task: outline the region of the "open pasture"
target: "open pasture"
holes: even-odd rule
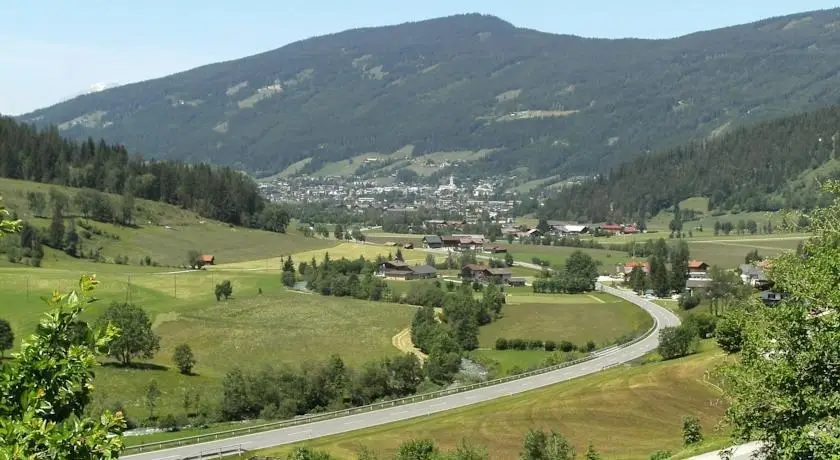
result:
[[[670,449],[681,459],[686,455],[710,450],[728,445],[728,432],[714,429],[725,409],[716,389],[704,381],[704,374],[722,361],[719,350],[712,350],[679,360],[620,367],[546,388],[442,413],[387,425],[309,441],[305,445],[324,450],[342,459],[354,459],[361,446],[366,446],[379,454],[392,456],[401,442],[411,439],[432,438],[443,449],[452,449],[464,438],[475,444],[486,446],[492,460],[518,458],[525,432],[531,428],[555,429],[565,435],[573,444],[580,456],[590,441],[605,458],[623,460],[643,460],[659,449]],[[690,451],[682,449],[682,417],[693,414],[700,418],[706,441]],[[283,446],[259,452],[264,455],[284,455],[294,446]]]

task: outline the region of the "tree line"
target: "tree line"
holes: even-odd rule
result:
[[[285,224],[278,225],[277,215],[282,209],[268,205],[259,194],[255,182],[246,175],[229,167],[212,167],[204,163],[188,164],[180,162],[148,160],[138,155],[129,155],[124,146],[90,138],[83,141],[73,141],[62,138],[55,127],[40,129],[3,116],[0,120],[0,177],[60,185],[124,196],[119,210],[88,192],[82,210],[98,220],[110,221],[115,218],[126,223],[132,219],[122,213],[131,208],[135,197],[172,204],[195,212],[203,216],[236,225],[260,227],[275,231],[284,231],[289,219],[286,212]],[[267,206],[271,211],[263,213]]]
[[[832,177],[837,171],[836,165],[829,162],[837,159],[837,143],[840,139],[840,105],[736,129],[715,139],[696,141],[665,151],[642,155],[578,186],[565,188],[545,201],[544,206],[533,209],[546,217],[590,222],[643,220],[690,197],[701,196],[709,198],[709,210],[774,211],[781,209],[811,209],[826,205],[831,199],[820,191],[818,181]]]
[[[236,368],[227,372],[222,381],[222,396],[219,411],[222,420],[231,421],[250,419],[285,419],[304,414],[342,409],[370,404],[377,401],[398,398],[415,394],[419,385],[425,380],[425,373],[417,358],[412,353],[401,356],[370,361],[355,369],[349,368],[338,355],[334,355],[324,362],[308,364],[299,368],[265,366],[258,370],[246,371]]]

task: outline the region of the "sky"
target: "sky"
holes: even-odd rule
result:
[[[8,115],[22,114],[76,95],[96,83],[129,83],[163,76],[214,62],[239,58],[280,47],[298,40],[352,28],[394,24],[462,13],[493,14],[515,25],[547,32],[606,38],[667,38],[794,13],[836,7],[836,2],[824,0],[573,0],[431,0],[403,2],[391,0],[176,0],[102,1],[28,0],[24,1],[5,1],[0,16],[0,113]]]

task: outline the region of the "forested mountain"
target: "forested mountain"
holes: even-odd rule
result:
[[[840,177],[840,163],[837,150],[840,139],[840,105],[812,112],[779,119],[735,130],[714,140],[693,142],[664,152],[644,155],[620,166],[611,172],[578,186],[565,189],[545,202],[539,211],[546,217],[600,222],[605,221],[621,222],[651,216],[689,197],[700,196],[709,197],[709,207],[722,210],[771,211],[783,208],[810,209],[826,203],[827,198],[820,193],[819,181]]]
[[[830,105],[840,100],[840,9],[788,16],[666,40],[590,39],[518,28],[495,17],[471,14],[385,27],[352,30],[297,42],[265,53],[233,61],[213,64],[170,76],[86,95],[19,117],[43,125],[55,123],[64,134],[77,138],[104,137],[152,157],[229,164],[255,172],[274,172],[302,159],[312,158],[301,172],[313,172],[327,162],[370,152],[391,153],[411,143],[414,155],[464,149],[498,148],[470,170],[474,174],[505,172],[525,166],[520,175],[543,176],[604,171],[635,155],[717,135],[740,125]]]
[[[98,190],[104,192],[131,196],[178,205],[207,217],[238,225],[256,225],[258,213],[264,210],[265,204],[254,182],[246,175],[227,167],[214,167],[204,164],[188,164],[166,161],[147,161],[138,156],[130,156],[124,146],[117,144],[108,144],[103,140],[96,142],[91,138],[79,142],[63,139],[56,128],[40,130],[5,117],[0,117],[0,177],[18,179]]]

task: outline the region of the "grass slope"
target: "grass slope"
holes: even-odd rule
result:
[[[203,218],[196,214],[168,204],[137,199],[135,210],[135,221],[139,228],[128,228],[110,224],[90,222],[96,227],[106,232],[119,236],[119,240],[94,235],[92,239],[82,241],[83,249],[101,248],[101,253],[110,259],[119,255],[129,256],[130,263],[137,264],[141,257],[149,256],[161,265],[174,266],[184,264],[187,250],[194,249],[216,256],[217,263],[234,262],[274,256],[278,257],[296,252],[333,246],[335,242],[313,238],[306,238],[293,232],[291,224],[289,234],[279,234],[265,231],[235,227],[215,221]],[[80,189],[53,186],[31,182],[6,179],[0,179],[0,193],[6,206],[37,226],[48,228],[50,222],[49,218],[35,218],[28,207],[26,194],[31,191],[39,191],[47,194],[52,187],[68,195],[72,199]],[[71,205],[69,216],[77,216],[77,210]],[[111,195],[112,200],[119,203],[120,197]]]
[[[304,248],[294,253],[293,258],[295,263],[311,261],[313,257],[319,265],[327,253],[331,260],[337,260],[342,258],[355,259],[362,256],[369,260],[375,259],[379,256],[387,257],[389,253],[394,257],[398,249],[402,252],[405,262],[411,264],[423,264],[428,253],[418,249],[408,249],[372,244],[364,244],[343,242],[328,248],[308,250]],[[255,269],[280,268],[281,258],[277,257],[263,258],[241,262],[219,265],[219,268],[230,269]],[[436,259],[443,260],[442,255],[436,255]]]
[[[707,441],[693,450],[699,452],[724,446],[727,441],[726,433],[712,429],[723,414],[724,409],[717,391],[703,380],[706,371],[722,361],[719,350],[710,350],[681,360],[615,368],[593,375],[529,392],[443,413],[311,441],[306,445],[326,450],[340,458],[352,459],[360,446],[366,446],[382,454],[392,455],[400,443],[413,438],[433,438],[442,448],[452,448],[463,438],[488,447],[491,459],[510,459],[518,456],[524,434],[529,428],[555,429],[568,437],[581,454],[592,441],[606,459],[646,459],[650,453],[660,449],[669,449],[681,456],[689,454],[681,449],[681,419],[688,414],[700,417]],[[291,450],[291,445],[259,452],[265,455],[281,455]]]
[[[163,393],[157,414],[179,413],[184,391],[199,392],[205,401],[217,397],[221,376],[234,366],[253,368],[266,364],[293,365],[325,359],[337,352],[349,363],[356,365],[373,358],[397,354],[391,343],[391,337],[409,324],[414,311],[412,307],[294,293],[282,288],[277,274],[241,271],[206,271],[164,274],[136,267],[75,261],[58,264],[61,268],[32,269],[13,267],[0,267],[0,285],[6,287],[0,294],[0,316],[9,320],[19,340],[32,331],[45,307],[38,297],[58,288],[67,290],[82,273],[96,273],[101,283],[97,295],[101,300],[91,306],[86,319],[93,320],[113,301],[130,301],[144,308],[153,319],[155,332],[161,337],[161,348],[154,359],[140,364],[140,368],[129,369],[107,366],[98,371],[96,382],[99,401],[122,401],[133,417],[144,415],[142,389],[153,379],[157,380]],[[197,357],[196,376],[181,376],[172,364],[171,357],[175,347],[182,343],[189,343]],[[218,303],[213,296],[213,286],[223,279],[231,279],[235,297]]]

